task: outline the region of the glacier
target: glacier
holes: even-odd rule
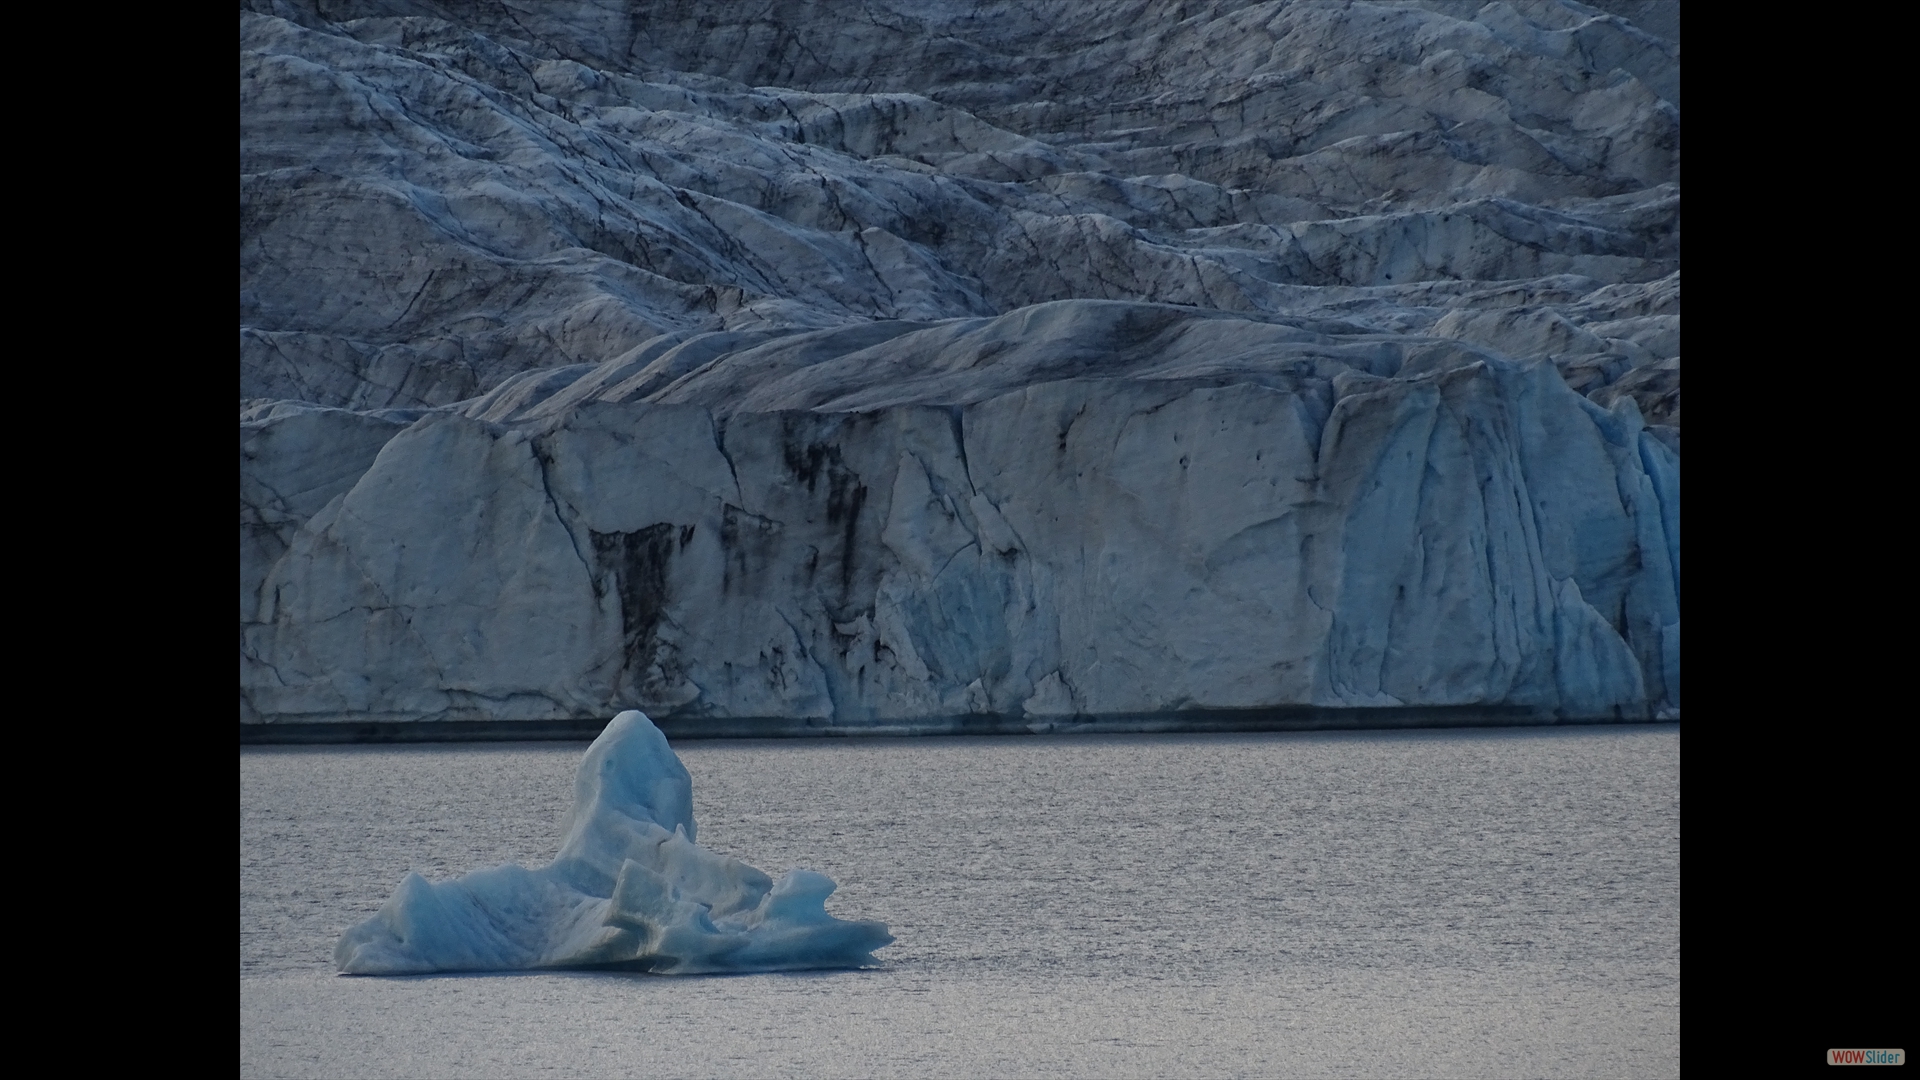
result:
[[[1372,724],[1410,710],[1549,721],[1677,718],[1680,707],[1680,55],[1678,5],[1624,0],[1479,3],[1079,0],[795,0],[758,9],[670,0],[464,5],[429,0],[242,0],[239,719],[243,739],[345,738],[359,724],[441,738],[478,727],[589,725],[637,708],[673,734],[1073,729],[1143,717],[1321,716]]]
[[[411,871],[379,912],[343,933],[335,951],[336,966],[345,975],[397,975],[439,972],[580,968],[675,974],[728,973],[864,967],[876,962],[871,952],[894,941],[883,922],[838,920],[823,907],[836,885],[826,874],[796,868],[776,880],[736,859],[697,845],[690,774],[646,714],[631,709],[616,716],[586,753],[576,777],[576,799],[557,858],[537,871],[509,864],[436,884]]]

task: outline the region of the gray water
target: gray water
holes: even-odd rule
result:
[[[685,978],[583,972],[350,979],[333,974],[330,951],[341,930],[378,908],[409,868],[436,879],[503,862],[541,866],[556,850],[583,744],[392,747],[265,747],[241,749],[241,1071],[245,1076],[1665,1076],[1679,1073],[1679,729],[1658,725],[1601,728],[1212,736],[1092,736],[687,742],[675,746],[692,774],[700,842],[774,874],[805,865],[835,877],[834,915],[886,920],[897,939],[872,971]]]

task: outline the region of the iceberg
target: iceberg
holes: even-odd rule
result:
[[[777,881],[740,861],[697,845],[689,774],[658,728],[642,712],[630,710],[617,715],[585,754],[576,778],[576,798],[558,857],[538,871],[511,865],[476,871],[438,884],[410,872],[379,912],[343,933],[334,954],[342,974],[380,975],[557,968],[587,968],[678,974],[853,968],[874,964],[873,951],[894,941],[882,922],[840,920],[826,913],[824,902],[837,886],[823,873],[795,868]]]

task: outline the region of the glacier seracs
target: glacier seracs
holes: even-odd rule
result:
[[[823,906],[836,884],[824,874],[797,868],[775,881],[757,869],[696,844],[689,773],[647,716],[631,709],[616,716],[587,752],[576,777],[576,798],[560,852],[551,864],[534,871],[511,865],[482,870],[436,884],[411,871],[379,912],[344,933],[334,953],[342,973],[367,975],[550,968],[592,968],[682,974],[862,967],[876,962],[871,952],[894,941],[883,922],[834,919]]]

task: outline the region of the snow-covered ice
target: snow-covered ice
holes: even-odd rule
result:
[[[432,883],[411,871],[379,912],[345,932],[335,950],[337,968],[350,975],[591,967],[678,974],[861,967],[875,962],[871,952],[894,941],[883,922],[836,920],[823,905],[836,886],[826,874],[794,869],[777,881],[734,858],[709,851],[695,843],[690,774],[647,716],[632,710],[617,715],[589,749],[576,776],[576,800],[558,857],[538,871],[511,865],[477,871],[451,881]]]

